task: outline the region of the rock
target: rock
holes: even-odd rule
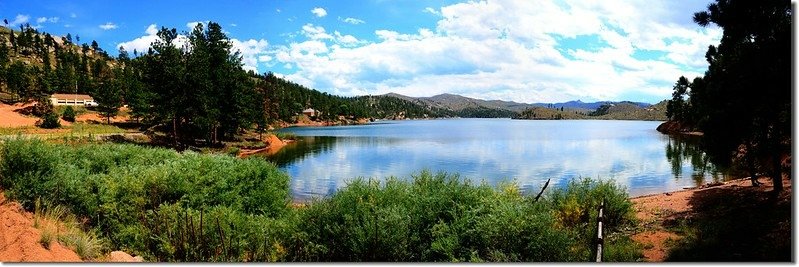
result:
[[[127,253],[122,251],[115,251],[111,252],[108,258],[107,258],[109,262],[143,262],[143,258],[139,256],[135,257],[134,257]]]

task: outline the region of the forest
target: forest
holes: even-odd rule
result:
[[[748,175],[753,178],[763,174],[773,179],[776,192],[782,189],[782,177],[790,168],[792,129],[791,63],[792,13],[791,3],[784,1],[770,0],[766,1],[718,1],[710,5],[706,11],[694,13],[693,20],[703,27],[714,23],[724,29],[719,46],[710,45],[704,57],[710,65],[704,75],[691,80],[681,76],[674,85],[672,97],[667,104],[667,115],[677,132],[698,131],[703,133],[702,144],[716,163],[723,165],[735,164],[746,170]],[[756,180],[752,179],[753,185],[758,185]]]

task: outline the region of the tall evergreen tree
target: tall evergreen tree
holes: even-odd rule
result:
[[[710,46],[706,54],[709,67],[699,84],[694,83],[690,96],[691,110],[701,130],[705,133],[704,139],[711,154],[719,161],[731,161],[730,155],[737,153],[747,161],[752,174],[759,172],[767,173],[773,179],[775,191],[782,190],[782,162],[785,155],[790,156],[791,130],[791,41],[792,9],[789,1],[777,0],[749,1],[743,0],[717,0],[704,11],[694,14],[694,21],[703,27],[714,23],[723,29],[723,35],[719,46]]]

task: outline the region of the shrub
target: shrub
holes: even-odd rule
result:
[[[48,129],[52,129],[61,127],[61,125],[58,117],[54,112],[45,113],[41,120],[37,122],[38,126],[42,128]]]
[[[517,190],[498,190],[485,184],[475,185],[454,175],[443,173],[434,174],[424,171],[407,181],[391,178],[383,183],[373,180],[357,179],[329,198],[314,203],[302,211],[299,228],[308,238],[302,241],[315,246],[296,254],[290,255],[290,259],[306,261],[536,261],[559,261],[584,260],[587,253],[575,253],[573,248],[587,252],[588,245],[575,244],[574,233],[555,227],[554,217],[546,210],[546,206],[519,195]]]
[[[36,99],[37,103],[33,106],[32,113],[34,116],[41,117],[47,114],[49,114],[54,112],[54,107],[52,103],[48,97],[44,95],[42,95]]]
[[[272,217],[280,217],[288,211],[288,176],[278,170],[273,164],[255,159],[242,160],[222,155],[204,155],[189,153],[180,154],[170,150],[146,148],[124,144],[55,145],[36,140],[26,140],[18,138],[6,141],[0,148],[0,183],[10,197],[16,199],[29,209],[33,208],[33,202],[41,196],[56,205],[63,205],[85,220],[89,226],[97,230],[116,247],[135,248],[138,254],[158,255],[152,251],[170,251],[167,246],[159,249],[147,246],[147,240],[161,236],[157,234],[149,235],[140,219],[148,212],[158,211],[163,205],[176,205],[185,209],[202,210],[217,206],[238,218],[230,223],[233,232],[237,234],[242,224],[257,230],[268,223],[260,223]],[[98,237],[75,236],[64,238],[86,253],[87,257],[93,257]],[[243,255],[234,259],[248,259]]]
[[[66,120],[64,121],[75,122],[76,113],[72,107],[73,106],[67,106],[64,110],[62,114],[62,119]]]

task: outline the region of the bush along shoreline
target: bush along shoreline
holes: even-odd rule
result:
[[[128,251],[149,261],[168,262],[298,262],[357,261],[422,262],[540,262],[591,261],[596,233],[596,208],[603,199],[606,204],[606,235],[604,260],[609,261],[635,261],[641,258],[641,249],[620,231],[635,224],[632,206],[625,189],[610,181],[584,179],[574,180],[562,187],[551,189],[539,200],[521,194],[518,187],[512,184],[504,184],[494,187],[484,184],[476,184],[452,174],[423,171],[407,179],[391,177],[383,181],[371,179],[356,179],[328,198],[317,200],[302,208],[290,208],[289,177],[270,163],[257,159],[239,159],[223,155],[209,155],[119,144],[62,145],[33,140],[14,139],[0,145],[0,184],[8,197],[19,202],[30,211],[39,198],[53,207],[62,207],[83,221],[84,230],[97,232],[109,249]]]

